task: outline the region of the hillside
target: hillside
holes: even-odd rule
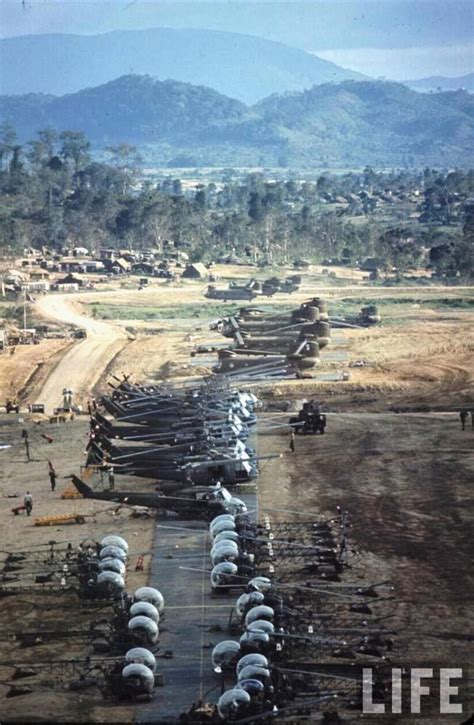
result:
[[[251,104],[273,93],[309,88],[316,84],[364,77],[301,50],[253,36],[234,33],[192,29],[155,28],[146,30],[116,31],[100,35],[86,36],[57,34],[8,38],[0,41],[0,55],[2,62],[0,94],[42,93],[60,95],[76,92],[84,88],[103,84],[125,74],[150,74],[163,80],[172,79],[210,87],[224,94]]]
[[[70,129],[84,131],[98,150],[112,143],[127,142],[139,146],[146,159],[157,165],[269,165],[314,167],[359,166],[369,163],[380,167],[400,164],[445,166],[472,165],[474,148],[474,96],[462,91],[436,94],[419,94],[397,83],[348,81],[338,84],[323,84],[304,92],[274,95],[251,107],[204,87],[172,81],[158,81],[150,77],[128,75],[104,85],[57,98],[43,95],[0,97],[0,122],[8,122],[17,128],[21,142],[31,138],[38,129],[49,126],[59,130]]]
[[[472,164],[474,148],[474,125],[473,120],[474,98],[467,93],[430,95],[417,93],[400,84],[389,82],[356,82],[350,81],[335,85],[317,86],[305,92],[270,97],[255,106],[255,111],[266,121],[277,125],[285,131],[287,140],[295,155],[307,154],[310,149],[326,158],[342,157],[350,164],[364,158],[380,166],[393,163],[423,164],[425,162],[440,165]]]
[[[404,84],[413,89],[422,92],[439,91],[455,91],[463,89],[469,92],[474,92],[474,72],[466,75],[458,77],[453,77],[435,76],[414,80],[410,80],[404,81]]]

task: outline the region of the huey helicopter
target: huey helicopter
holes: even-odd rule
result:
[[[246,510],[245,504],[239,499],[231,496],[227,489],[219,485],[213,486],[192,486],[181,489],[180,496],[170,496],[159,493],[100,491],[95,491],[73,474],[72,481],[77,490],[86,498],[115,502],[133,506],[139,506],[157,509],[162,512],[170,511],[186,519],[202,518],[206,520],[211,520],[217,515],[225,513],[237,512]]]

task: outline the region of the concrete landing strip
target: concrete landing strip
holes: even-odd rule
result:
[[[217,702],[221,693],[221,683],[212,670],[211,655],[213,647],[220,641],[231,638],[227,631],[229,618],[237,596],[234,590],[228,594],[216,595],[211,592],[210,573],[212,567],[209,554],[212,544],[208,524],[201,521],[185,521],[163,520],[158,522],[153,547],[153,561],[148,585],[158,588],[165,598],[165,617],[160,626],[160,638],[159,649],[156,654],[158,666],[157,670],[164,678],[164,686],[156,688],[153,701],[140,707],[136,722],[176,723],[181,713],[185,712],[200,701]],[[238,490],[233,494],[245,501],[251,515],[256,517],[257,493],[240,494]]]

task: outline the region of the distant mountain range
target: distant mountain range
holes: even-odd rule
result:
[[[139,146],[147,159],[158,165],[193,166],[218,165],[267,165],[321,167],[373,165],[388,166],[405,164],[443,166],[472,165],[474,156],[474,96],[462,91],[431,94],[418,93],[401,84],[378,81],[348,81],[319,85],[305,91],[272,96],[251,107],[208,88],[174,81],[159,81],[147,76],[128,75],[98,87],[59,97],[36,94],[0,97],[0,122],[7,122],[16,127],[21,140],[32,138],[38,129],[49,127],[84,131],[98,149],[122,141]]]
[[[362,75],[345,69],[304,51],[257,37],[235,33],[196,29],[157,28],[144,30],[116,31],[100,35],[33,35],[0,40],[0,56],[2,67],[0,82],[0,94],[42,93],[62,95],[105,83],[126,74],[148,74],[163,80],[171,79],[210,87],[226,95],[248,103],[253,103],[273,93],[306,89],[318,84],[349,79],[363,79]]]
[[[411,88],[422,92],[459,90],[463,89],[469,92],[474,92],[474,72],[463,76],[455,77],[434,76],[420,79],[404,81],[404,84]]]

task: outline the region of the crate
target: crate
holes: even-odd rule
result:
[[[77,490],[73,484],[71,484],[65,488],[61,494],[61,498],[64,499],[79,499],[83,498],[83,495]]]

